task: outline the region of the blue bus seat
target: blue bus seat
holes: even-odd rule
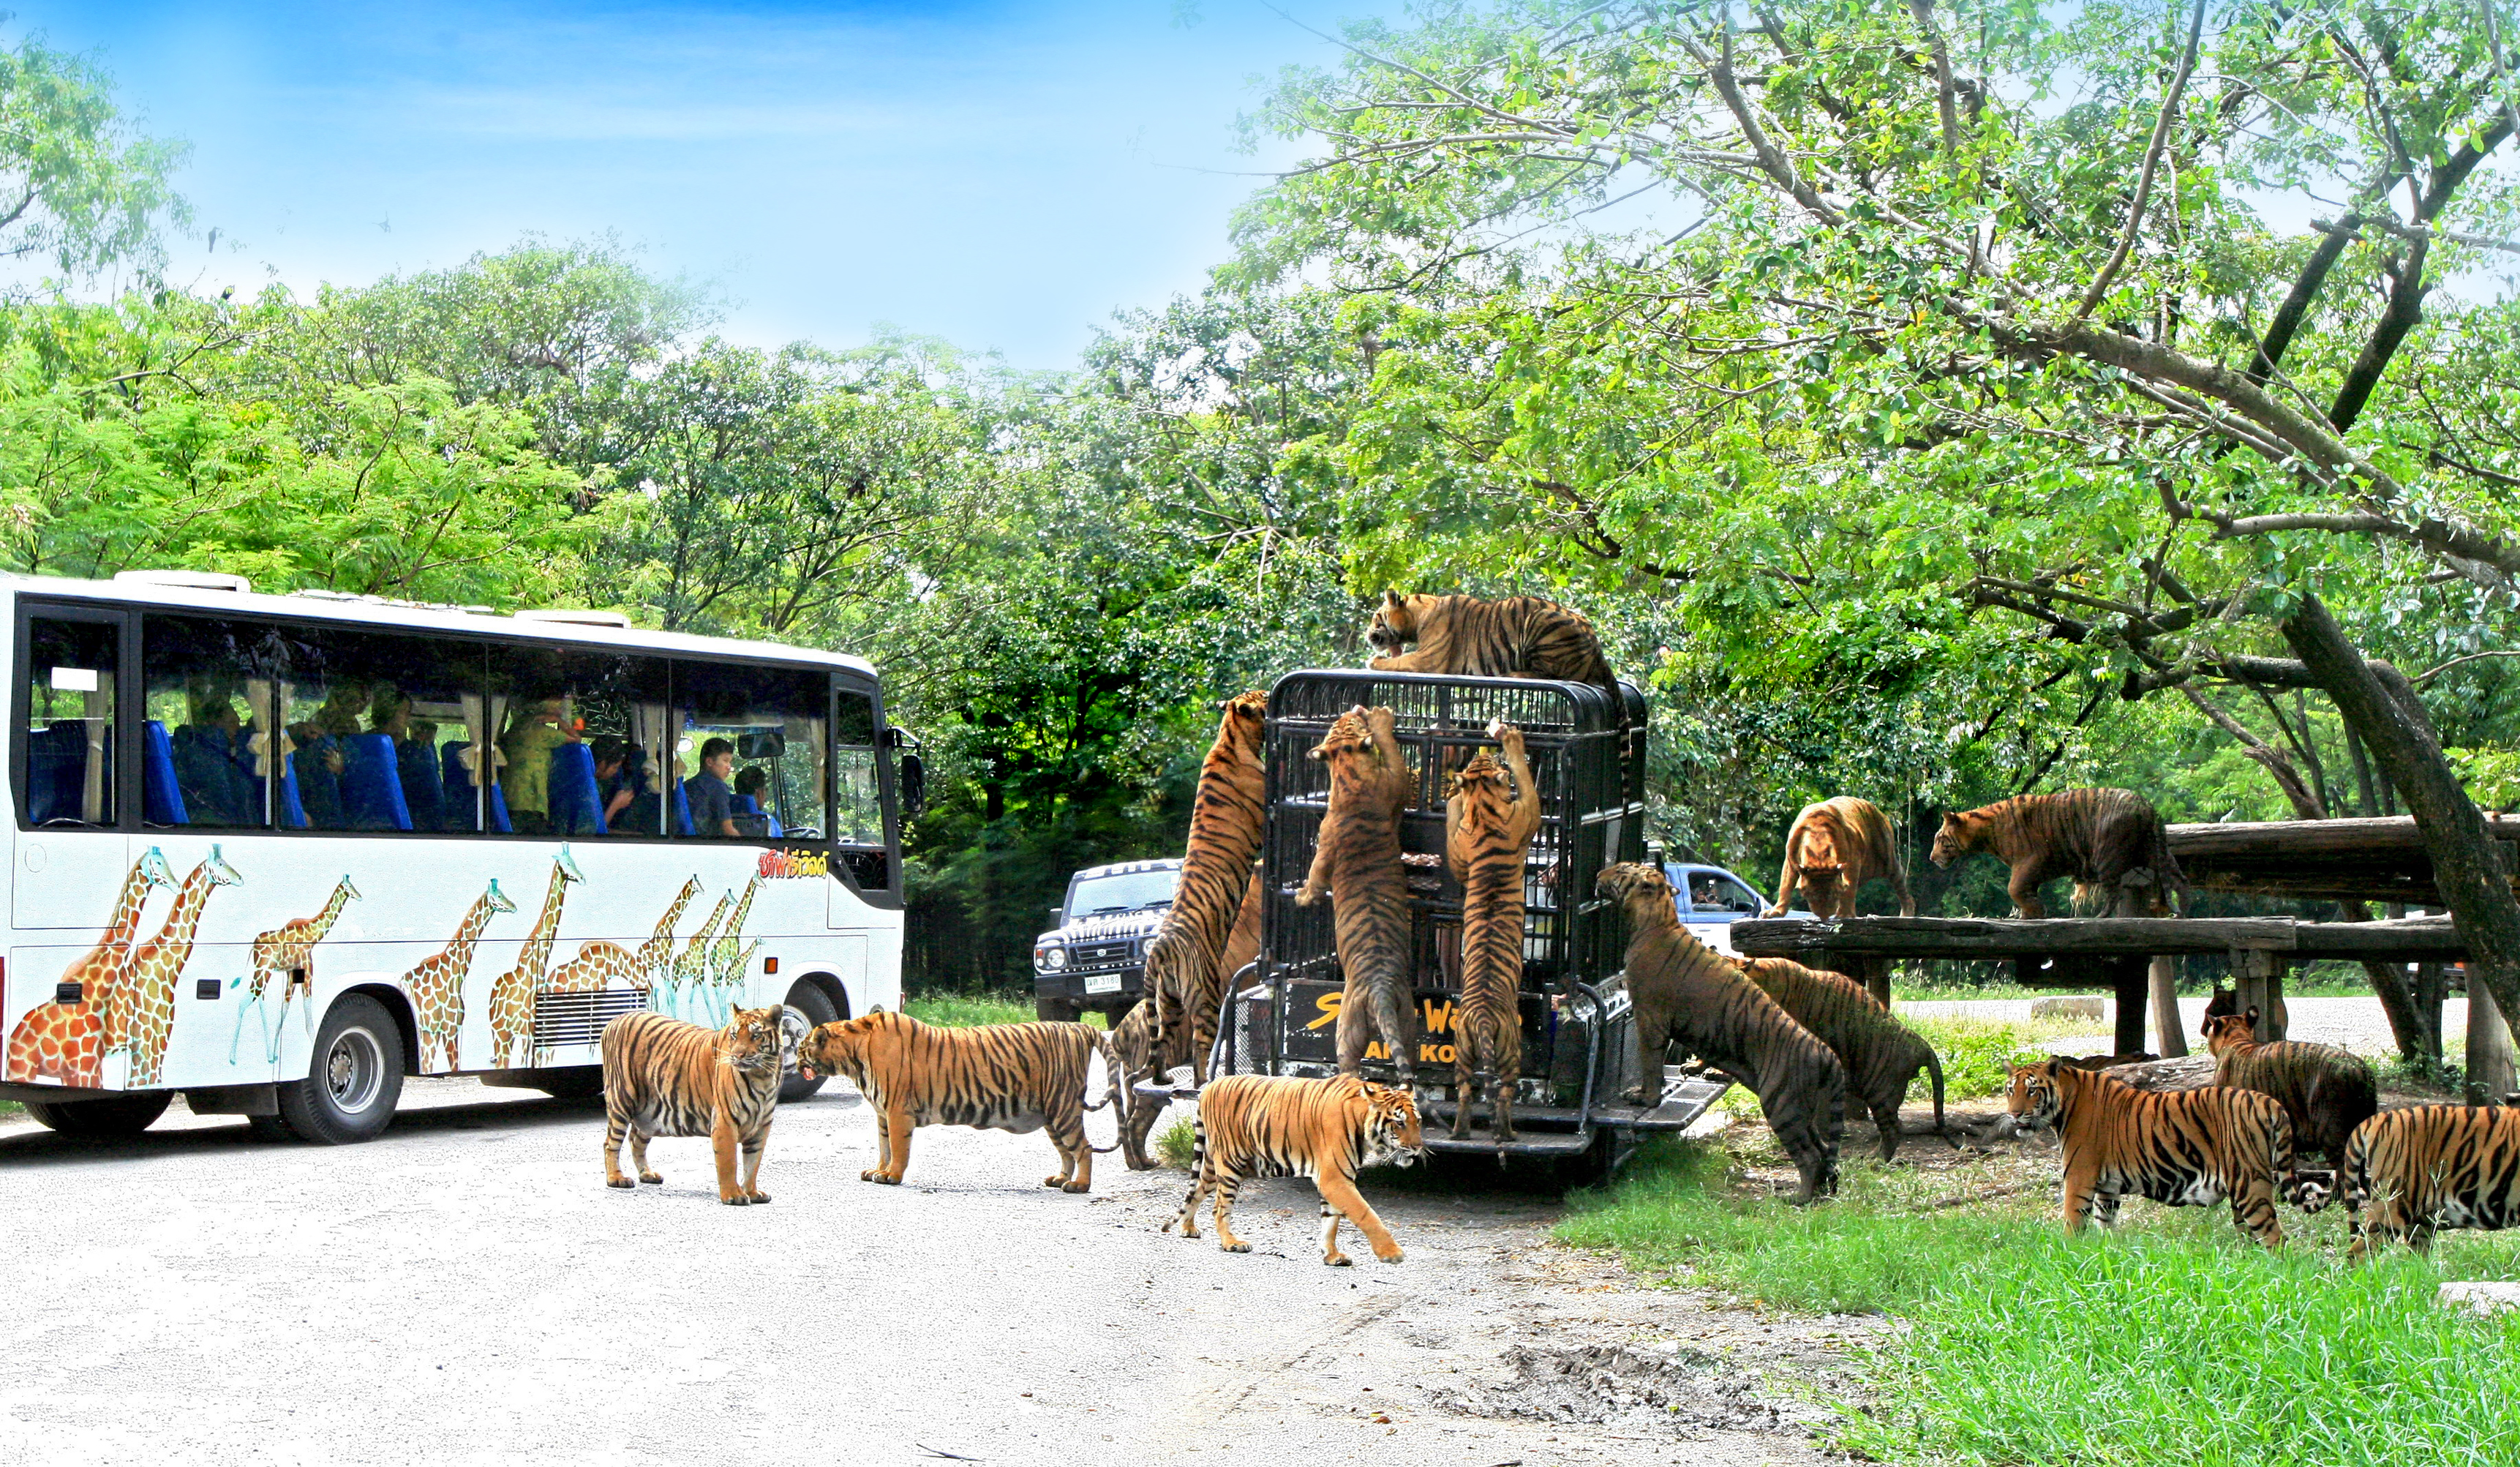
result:
[[[673,780],[672,784],[672,806],[675,837],[692,838],[695,833],[687,791],[680,780]]]
[[[371,733],[339,737],[344,765],[339,782],[345,824],[349,829],[366,831],[410,830],[413,824],[402,788],[394,741],[388,733]]]
[[[549,819],[553,835],[608,835],[591,748],[581,741],[557,745],[550,753],[549,793]]]
[[[162,720],[149,719],[144,722],[143,756],[144,780],[144,822],[156,826],[184,826],[190,823],[175,774],[170,734]]]

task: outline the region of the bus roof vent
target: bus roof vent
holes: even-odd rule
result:
[[[112,578],[116,582],[130,582],[181,588],[249,594],[251,586],[248,577],[231,573],[174,569],[143,569],[117,572]]]
[[[588,625],[627,630],[633,626],[629,616],[617,612],[588,609],[536,609],[515,612],[514,619],[522,621]]]

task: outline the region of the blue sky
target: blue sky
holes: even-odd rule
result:
[[[1180,24],[1173,0],[1041,4],[620,6],[575,1],[379,6],[220,3],[33,4],[7,27],[97,58],[147,129],[193,145],[180,186],[220,245],[178,244],[175,278],[208,288],[362,283],[385,272],[446,265],[534,232],[562,239],[615,232],[661,271],[714,281],[732,303],[726,333],[753,344],[860,342],[878,321],[1005,353],[1019,367],[1064,366],[1110,311],[1195,290],[1226,250],[1230,210],[1263,180],[1234,175],[1292,157],[1281,144],[1256,159],[1234,151],[1234,117],[1260,103],[1251,75],[1335,60],[1331,47],[1251,0],[1199,0],[1196,23]],[[1396,8],[1364,0],[1294,0],[1281,8],[1325,30],[1344,16]]]

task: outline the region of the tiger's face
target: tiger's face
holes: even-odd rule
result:
[[[776,1005],[764,1008],[735,1011],[727,1027],[720,1031],[719,1050],[721,1057],[738,1070],[753,1076],[780,1069],[786,1036],[783,1030],[785,1007]]]
[[[1428,598],[1415,596],[1403,597],[1395,590],[1386,590],[1385,597],[1373,616],[1366,637],[1377,655],[1394,656],[1401,654],[1418,638],[1421,619],[1417,604]]]
[[[1379,1165],[1387,1162],[1406,1167],[1423,1158],[1426,1152],[1422,1136],[1419,1113],[1409,1091],[1367,1081],[1364,1087],[1368,1113],[1366,1122],[1363,1165]]]
[[[2052,1060],[2035,1065],[2016,1067],[2011,1070],[2007,1095],[2007,1110],[2019,1128],[2033,1129],[2052,1126],[2061,1113],[2061,1100],[2055,1073],[2060,1065]]]
[[[1349,757],[1378,757],[1379,753],[1372,742],[1370,720],[1371,711],[1362,706],[1355,706],[1336,719],[1320,743],[1308,753],[1310,757],[1337,764]]]
[[[1465,799],[1474,805],[1492,802],[1501,805],[1508,802],[1509,789],[1504,769],[1490,753],[1482,751],[1448,781],[1447,799]]]
[[[1979,826],[1964,819],[1959,811],[1946,815],[1939,828],[1929,857],[1937,867],[1947,867],[1955,860],[1976,848],[1980,835]]]
[[[1667,875],[1657,866],[1647,863],[1618,863],[1603,868],[1596,882],[1596,894],[1623,902],[1633,917],[1658,907],[1663,913],[1676,913],[1675,897]]]
[[[1836,909],[1836,899],[1845,869],[1842,863],[1815,864],[1806,861],[1799,869],[1807,902],[1816,911],[1830,912]]]
[[[855,1019],[826,1023],[811,1031],[797,1045],[799,1069],[817,1075],[849,1077],[854,1080],[860,1079],[867,1037],[877,1014],[871,1013]]]

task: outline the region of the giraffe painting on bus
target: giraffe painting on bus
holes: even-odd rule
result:
[[[251,969],[245,999],[240,1005],[231,1042],[230,1063],[235,1061],[247,1009],[252,1009],[262,1030],[267,1059],[277,1062],[288,1004],[303,988],[308,1000],[301,1012],[302,1025],[311,1037],[315,946],[329,935],[347,901],[362,896],[347,875],[342,876],[320,912],[309,918],[296,918],[256,936],[251,946]],[[283,983],[278,1019],[265,1023],[267,983],[277,976]]]
[[[460,1035],[465,1013],[464,986],[479,936],[492,916],[518,910],[492,878],[483,894],[469,909],[448,946],[404,974],[404,987],[415,1003],[420,1031],[419,1048],[423,1073],[439,1073],[440,1067],[431,1067],[432,1052],[443,1061],[442,1070],[451,1072],[460,1066]]]
[[[126,1085],[135,1088],[156,1085],[174,1022],[176,985],[193,949],[195,934],[206,903],[214,888],[239,884],[244,879],[221,857],[221,848],[215,845],[180,887],[174,906],[158,935],[135,950],[111,1009],[118,1017],[128,1058]]]
[[[492,1029],[491,1064],[498,1069],[510,1067],[514,1054],[530,1054],[534,1000],[549,967],[568,885],[585,880],[564,843],[556,856],[543,906],[514,967],[493,982],[488,1010]]]
[[[14,1082],[52,1077],[67,1084],[92,1087],[101,1084],[103,1055],[110,1042],[106,1028],[116,992],[128,966],[143,906],[154,887],[177,885],[161,850],[152,846],[125,876],[104,935],[95,947],[68,966],[59,982],[79,985],[79,998],[71,1003],[54,999],[31,1007],[11,1032],[3,1074]]]

